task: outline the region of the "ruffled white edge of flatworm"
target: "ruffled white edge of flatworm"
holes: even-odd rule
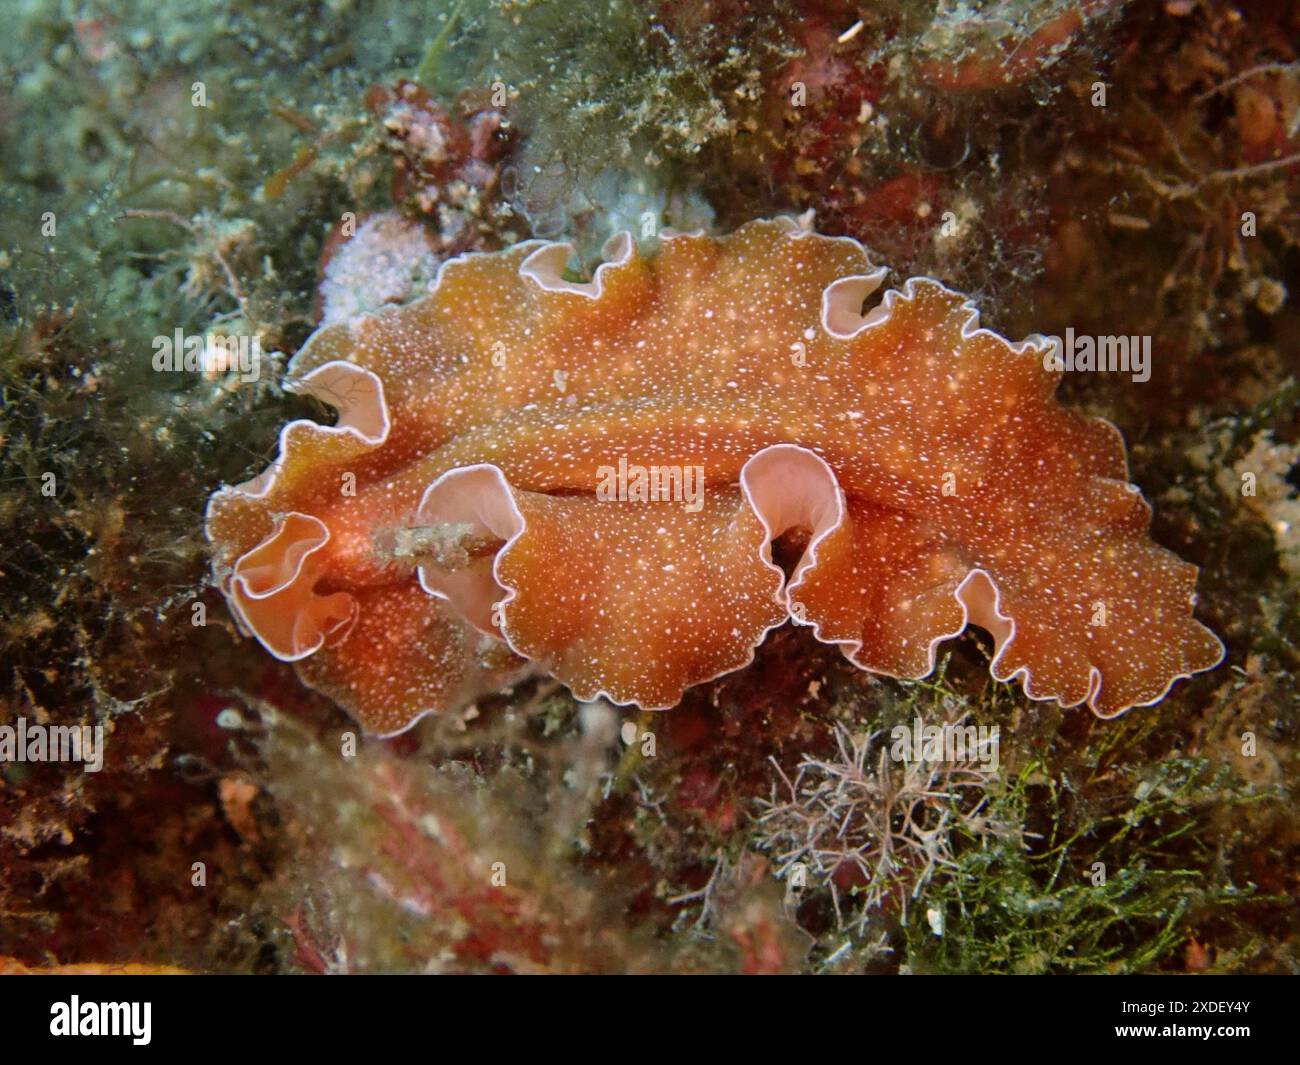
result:
[[[283,662],[299,661],[315,653],[328,642],[340,642],[344,640],[359,616],[354,598],[351,616],[319,634],[315,641],[299,650],[282,650],[253,624],[240,598],[256,601],[269,599],[290,587],[299,580],[311,556],[319,552],[330,542],[332,534],[327,526],[315,516],[292,510],[279,518],[272,534],[238,559],[232,567],[225,593],[230,611],[241,631],[253,635],[272,656]],[[241,568],[254,553],[279,539],[294,519],[300,519],[313,526],[314,536],[299,537],[296,542],[310,544],[298,556],[289,574],[267,590],[259,592],[251,587]]]
[[[602,262],[596,269],[591,280],[586,282],[575,282],[564,279],[563,273],[572,256],[576,254],[574,246],[567,242],[543,242],[522,261],[519,270],[520,276],[535,283],[544,291],[570,293],[597,301],[603,295],[605,275],[630,261],[635,250],[635,242],[630,231],[624,230],[611,235],[602,248]]]
[[[381,446],[391,433],[391,422],[382,382],[373,372],[343,360],[335,360],[323,364],[301,377],[287,377],[284,384],[286,390],[311,396],[339,410],[340,420],[331,427],[306,418],[295,419],[283,426],[278,437],[277,455],[269,467],[249,480],[233,486],[222,486],[210,496],[205,512],[205,535],[212,542],[211,520],[214,506],[219,501],[233,496],[259,500],[269,496],[278,481],[292,434],[304,433],[326,438],[350,436],[370,448]],[[350,407],[331,401],[340,394],[327,383],[340,377],[350,377],[374,390],[370,402]]]

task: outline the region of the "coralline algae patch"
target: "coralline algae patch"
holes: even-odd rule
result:
[[[427,296],[319,329],[291,362],[289,385],[338,409],[334,427],[300,419],[284,427],[275,464],[255,480],[214,493],[207,518],[217,577],[240,625],[375,732],[392,733],[538,668],[565,682],[579,698],[670,708],[687,687],[746,665],[769,629],[793,619],[871,672],[916,679],[933,669],[938,643],[975,622],[994,636],[994,677],[1021,680],[1029,697],[1090,706],[1101,717],[1159,700],[1176,680],[1218,664],[1223,645],[1192,617],[1196,569],[1149,540],[1150,509],[1128,478],[1123,442],[1112,425],[1061,408],[1040,337],[1014,345],[978,326],[974,306],[937,282],[915,277],[862,313],[884,276],[854,240],[822,237],[784,219],[749,223],[726,238],[673,234],[647,259],[626,234],[613,239],[591,282],[567,279],[568,245],[537,242],[445,262]],[[695,503],[604,492],[613,469],[702,472],[704,493]],[[795,560],[784,570],[773,561],[772,542],[781,537]]]
[[[330,325],[373,312],[386,304],[404,302],[434,279],[441,261],[423,227],[394,212],[386,212],[364,220],[350,239],[340,241],[324,263],[319,291],[321,325]]]

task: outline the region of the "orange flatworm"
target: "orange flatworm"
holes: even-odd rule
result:
[[[207,516],[217,578],[241,627],[376,733],[392,733],[538,668],[560,678],[578,697],[666,709],[690,686],[745,666],[769,629],[793,620],[873,673],[916,679],[933,670],[938,644],[975,622],[993,635],[995,678],[1021,680],[1030,698],[1088,705],[1102,717],[1160,700],[1174,681],[1218,664],[1224,647],[1192,614],[1196,569],[1149,540],[1150,509],[1128,478],[1123,440],[1111,424],[1060,407],[1043,337],[1012,344],[978,325],[975,307],[937,281],[914,277],[863,312],[885,277],[854,240],[820,236],[784,219],[749,223],[729,236],[669,235],[647,256],[625,234],[612,238],[591,281],[568,279],[569,245],[537,242],[447,261],[426,296],[318,330],[291,362],[289,385],[339,410],[333,427],[301,419],[284,427],[275,464],[255,480],[214,493]]]

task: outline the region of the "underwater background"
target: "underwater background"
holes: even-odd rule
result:
[[[0,90],[0,726],[101,726],[103,765],[0,759],[0,972],[80,966],[231,972],[1296,972],[1299,880],[1300,414],[1300,8],[1271,0],[887,0],[318,2],[2,0]],[[1150,375],[1066,373],[1061,402],[1116,423],[1128,443],[1131,479],[1154,505],[1153,539],[1199,567],[1197,614],[1228,646],[1223,665],[1178,684],[1163,701],[1106,722],[990,679],[988,635],[974,631],[943,644],[935,674],[914,683],[870,675],[792,625],[772,631],[750,667],[688,690],[681,706],[658,714],[578,702],[558,681],[540,677],[378,741],[238,630],[212,577],[203,517],[209,494],[265,468],[290,417],[330,418],[326,408],[281,387],[286,362],[318,325],[409,298],[453,255],[502,249],[530,237],[573,240],[580,275],[612,233],[629,227],[652,249],[663,227],[719,233],[782,213],[863,242],[894,284],[924,274],[970,295],[999,334],[1120,333],[1153,337]],[[998,727],[1001,764],[990,772],[884,759],[891,732],[916,721]],[[158,340],[181,335],[256,338],[260,367],[160,365]]]

